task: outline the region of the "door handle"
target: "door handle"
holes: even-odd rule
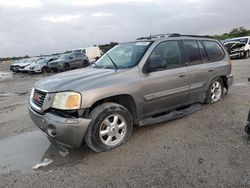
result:
[[[209,67],[208,72],[213,72],[214,71],[214,67],[210,68]]]
[[[178,77],[184,77],[186,75],[184,73],[180,73],[179,72]]]

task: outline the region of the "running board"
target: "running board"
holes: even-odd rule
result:
[[[160,123],[172,120],[183,117],[190,114],[195,112],[201,109],[201,104],[194,104],[190,106],[189,107],[178,110],[172,111],[168,113],[154,118],[152,117],[147,118],[140,121],[139,122],[139,126],[144,126],[154,124]]]

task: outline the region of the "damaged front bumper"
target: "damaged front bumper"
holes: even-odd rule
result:
[[[245,51],[243,50],[236,50],[238,51],[233,51],[229,54],[230,58],[240,58],[245,56]]]
[[[65,118],[49,112],[44,114],[37,113],[37,112],[30,107],[29,108],[29,112],[30,116],[33,121],[38,127],[39,128],[48,135],[49,139],[50,139],[54,140],[60,144],[70,147],[80,147],[88,127],[91,121],[90,119],[76,118]]]

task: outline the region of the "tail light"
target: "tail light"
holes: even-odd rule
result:
[[[232,70],[232,62],[230,58],[228,59],[230,74]]]

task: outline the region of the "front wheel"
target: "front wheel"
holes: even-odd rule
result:
[[[43,67],[41,71],[43,73],[48,73],[49,72],[47,67]]]
[[[247,52],[246,50],[245,54],[245,58],[249,58],[249,54],[250,55],[248,50]]]
[[[103,103],[92,110],[90,114],[90,119],[92,119],[91,123],[89,126],[85,136],[85,142],[93,151],[97,152],[101,152],[110,150],[125,143],[129,139],[132,132],[133,127],[133,123],[131,115],[129,111],[124,107],[118,104],[114,103]]]
[[[206,103],[210,104],[218,102],[220,99],[221,101],[222,95],[223,97],[224,88],[222,79],[216,79],[212,81],[207,92],[206,97]]]
[[[70,67],[68,63],[64,64],[63,68],[64,66],[64,71],[66,71],[70,70]]]

